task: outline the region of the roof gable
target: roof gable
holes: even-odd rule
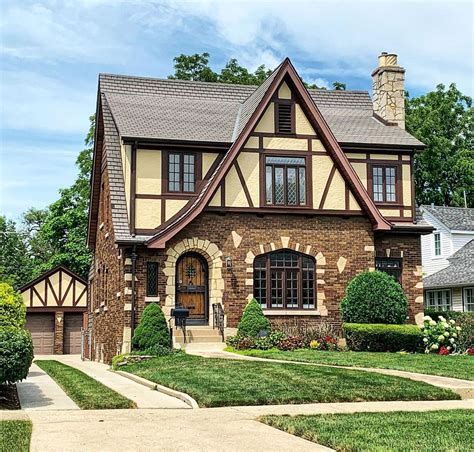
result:
[[[474,231],[474,208],[449,207],[429,205],[422,205],[421,208],[441,223],[451,231]]]
[[[348,184],[361,208],[368,214],[376,230],[388,230],[392,227],[382,216],[373,203],[330,129],[301,80],[288,57],[270,76],[258,91],[258,94],[250,96],[245,115],[248,119],[244,124],[244,116],[241,111],[242,119],[239,128],[238,136],[206,184],[196,198],[188,203],[176,216],[174,220],[163,226],[147,243],[150,248],[163,248],[168,240],[175,234],[196,218],[212,198],[222,179],[227,173],[241,149],[258,123],[273,96],[284,80],[289,83],[297,96],[306,116],[317,133],[341,174]]]

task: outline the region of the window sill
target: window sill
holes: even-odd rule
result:
[[[298,316],[321,316],[320,311],[312,309],[293,309],[295,310],[289,309],[263,309],[264,316],[293,316],[297,315]]]
[[[146,296],[145,298],[145,302],[158,302],[160,301],[160,297],[158,296]]]

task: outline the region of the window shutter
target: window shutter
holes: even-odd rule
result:
[[[278,132],[283,133],[294,133],[292,121],[292,104],[280,103],[278,106]]]

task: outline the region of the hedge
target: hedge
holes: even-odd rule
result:
[[[385,324],[402,324],[406,322],[408,304],[407,299],[400,284],[391,276],[383,272],[377,271],[372,272],[363,272],[354,277],[349,283],[346,290],[346,294],[341,303],[343,322],[356,323]]]
[[[356,351],[389,352],[407,351],[408,352],[417,352],[423,349],[422,340],[423,336],[419,327],[415,325],[401,325],[344,323],[343,326],[344,335],[349,349]]]
[[[30,332],[24,329],[12,327],[0,327],[0,384],[12,384],[27,377],[28,371],[33,359],[33,346]]]

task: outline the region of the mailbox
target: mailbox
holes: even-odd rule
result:
[[[173,309],[171,309],[171,316],[174,317],[176,318],[174,319],[185,319],[189,317],[189,311],[187,308],[181,307],[177,307]]]

